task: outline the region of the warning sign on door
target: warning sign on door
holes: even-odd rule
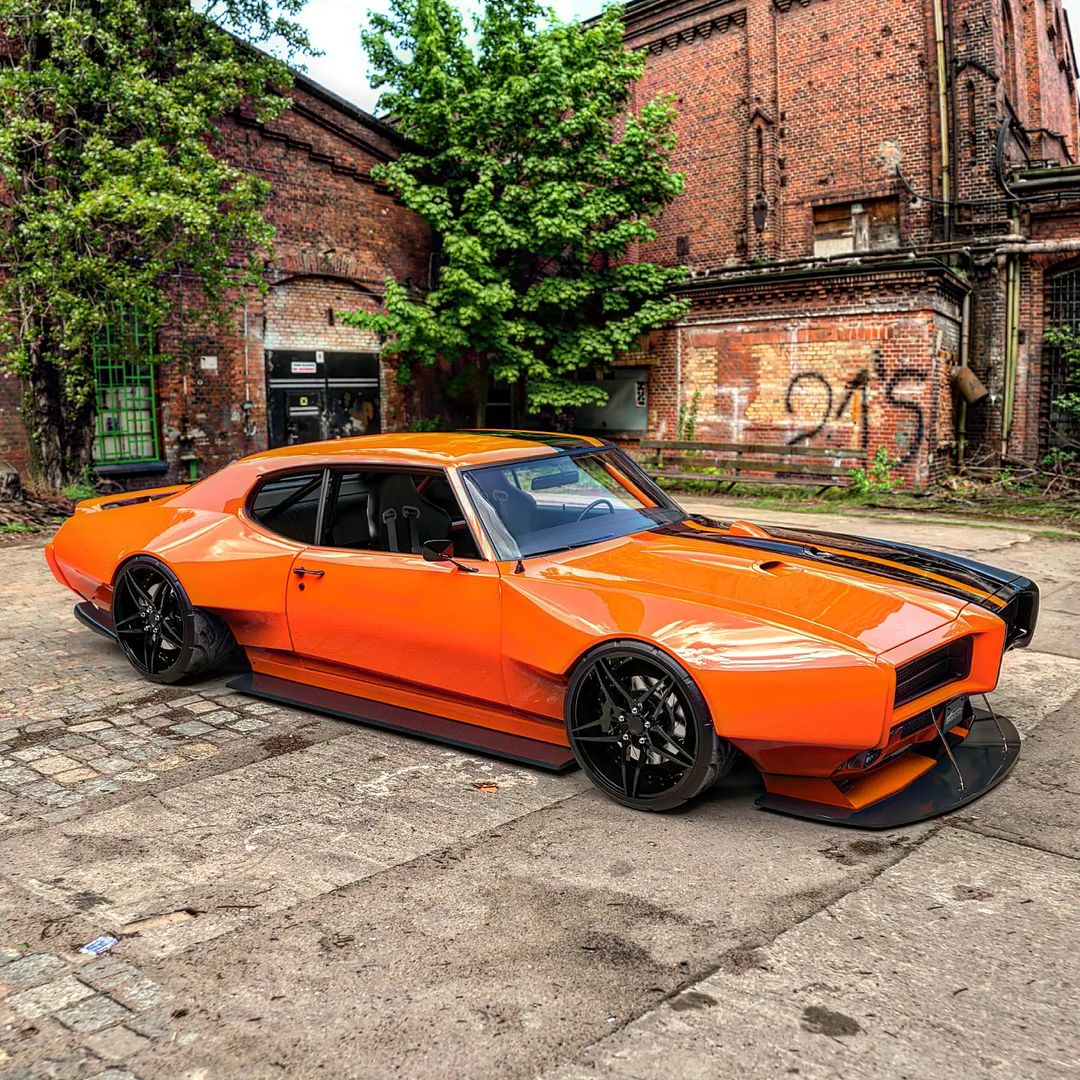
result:
[[[294,361],[291,362],[291,374],[316,374],[318,369],[315,361]]]

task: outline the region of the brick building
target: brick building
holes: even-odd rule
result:
[[[736,441],[889,448],[910,480],[924,484],[939,474],[965,440],[967,447],[1028,460],[1070,433],[1051,427],[1051,400],[1063,382],[1060,362],[1042,346],[1046,320],[1080,322],[1080,290],[1071,261],[1080,255],[1080,220],[1069,199],[1078,193],[1076,59],[1059,0],[634,0],[627,7],[627,44],[648,51],[648,73],[636,91],[642,101],[660,92],[674,95],[680,115],[675,163],[686,175],[685,192],[658,223],[658,237],[641,255],[690,268],[685,294],[693,304],[682,325],[655,334],[619,375],[650,392],[638,395],[639,411],[587,417],[591,425],[672,436],[681,410],[696,413],[697,436]],[[965,359],[991,392],[981,403],[961,406],[951,380]]]
[[[148,366],[121,361],[111,332],[95,348],[99,395],[95,460],[99,471],[130,486],[152,482],[155,473],[184,477],[202,475],[240,455],[283,443],[374,430],[399,423],[400,402],[389,373],[380,370],[374,336],[340,324],[339,312],[377,305],[387,276],[426,282],[430,244],[426,226],[371,180],[371,168],[399,152],[401,139],[392,129],[303,76],[296,76],[291,109],[266,125],[249,115],[235,115],[222,125],[227,157],[273,185],[265,215],[277,230],[267,296],[249,293],[231,328],[205,327],[192,317],[195,285],[181,276],[176,282],[174,315],[165,326],[139,343],[147,356],[168,355],[168,361]],[[0,457],[26,472],[31,464],[20,412],[21,391],[16,379],[0,378]]]
[[[675,435],[681,415],[694,414],[699,438],[889,450],[912,483],[928,483],[964,452],[1031,460],[1079,435],[1051,405],[1066,383],[1062,362],[1042,341],[1048,324],[1080,325],[1080,182],[1075,54],[1061,0],[630,0],[626,12],[628,46],[648,52],[648,69],[636,95],[673,94],[679,113],[676,166],[686,174],[686,191],[658,222],[658,237],[636,256],[688,266],[690,311],[680,325],[656,332],[606,380],[611,405],[579,412],[577,426],[622,438]],[[335,312],[377,302],[387,274],[426,284],[430,243],[423,226],[370,180],[370,168],[399,148],[394,130],[300,77],[293,108],[268,127],[241,116],[227,124],[228,155],[273,183],[268,213],[278,233],[271,290],[265,300],[251,295],[232,333],[199,331],[185,317],[185,281],[178,281],[176,317],[152,346],[176,357],[151,376],[114,367],[105,341],[98,458],[105,469],[201,474],[243,452],[281,443],[402,425],[403,403],[369,336],[340,325]],[[15,386],[0,386],[0,457],[26,464]],[[990,393],[969,406],[953,390],[954,373],[966,362]],[[523,422],[510,394],[493,394],[488,422]]]

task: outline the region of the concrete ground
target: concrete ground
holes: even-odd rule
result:
[[[568,1080],[599,1077],[1042,1078],[1080,1076],[1080,779],[1080,544],[1044,538],[1021,526],[753,512],[709,500],[686,500],[694,510],[916,541],[1026,572],[1043,586],[1044,618],[1031,651],[1009,654],[996,702],[1027,738],[1016,773],[996,791],[948,818],[884,834],[856,833],[755,810],[753,777],[736,778],[681,815],[637,815],[604,799],[578,774],[560,778],[233,695],[219,678],[189,688],[160,688],[138,680],[114,647],[73,622],[70,597],[50,579],[37,542],[0,550],[0,1077],[190,1078],[543,1076]],[[120,942],[97,960],[77,950],[104,932]]]

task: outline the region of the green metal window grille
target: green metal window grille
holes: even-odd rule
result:
[[[154,339],[151,330],[137,318],[122,316],[104,326],[93,345],[93,362],[96,390],[96,430],[93,456],[96,465],[123,465],[159,460]]]

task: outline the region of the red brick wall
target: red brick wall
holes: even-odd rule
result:
[[[1017,0],[1011,0],[1018,21],[1022,21],[1023,47],[1021,62],[1024,72],[1025,97],[1021,121],[1029,128],[1046,130],[1064,137],[1067,153],[1075,158],[1077,148],[1076,87],[1074,62],[1062,7],[1061,0],[1033,0],[1020,6]],[[1067,160],[1057,140],[1041,140],[1039,156],[1063,162]]]
[[[638,104],[657,94],[673,94],[679,113],[675,166],[688,176],[684,195],[662,216],[657,241],[642,252],[646,258],[675,262],[675,237],[690,236],[690,267],[715,267],[754,259],[804,257],[813,253],[813,205],[896,193],[899,186],[883,161],[899,157],[907,176],[918,190],[931,191],[934,116],[928,82],[930,61],[924,5],[906,0],[874,0],[856,5],[838,0],[748,0],[744,4],[721,0],[710,5],[679,3],[633,6],[628,13],[628,45],[648,49],[648,72],[636,91]],[[905,213],[904,238],[913,244],[930,239],[930,211],[925,205]],[[757,232],[752,206],[759,189],[770,202],[765,230]]]
[[[197,288],[187,280],[176,287],[174,313],[159,335],[159,351],[169,357],[158,371],[159,424],[163,451],[173,476],[189,474],[181,455],[195,454],[200,475],[246,453],[265,448],[267,435],[264,338],[279,348],[372,351],[378,344],[368,335],[329,320],[327,312],[374,306],[388,277],[426,282],[430,240],[426,226],[371,180],[371,168],[396,153],[394,137],[385,127],[303,82],[292,91],[296,106],[266,126],[246,114],[223,122],[222,153],[273,185],[265,214],[276,230],[269,295],[248,294],[247,377],[242,307],[234,313],[228,326],[203,326],[192,315],[198,300]],[[30,462],[19,412],[20,391],[17,379],[0,378],[0,456],[26,472]],[[384,378],[381,407],[384,426],[403,423],[402,403],[393,380]],[[217,370],[203,370],[201,356],[217,356]],[[245,399],[255,404],[249,414],[242,408]]]
[[[696,406],[696,437],[718,441],[864,448],[872,455],[883,445],[907,481],[921,486],[940,475],[955,444],[951,379],[959,348],[961,293],[957,281],[906,276],[900,281],[883,274],[834,280],[811,299],[801,290],[776,284],[773,289],[700,289],[685,323],[648,341],[645,352],[662,360],[651,382],[651,427],[662,437],[675,438],[679,406],[688,412]]]
[[[0,375],[0,460],[9,462],[25,475],[29,473],[30,463],[29,451],[20,408],[22,391],[20,380],[10,375]]]

